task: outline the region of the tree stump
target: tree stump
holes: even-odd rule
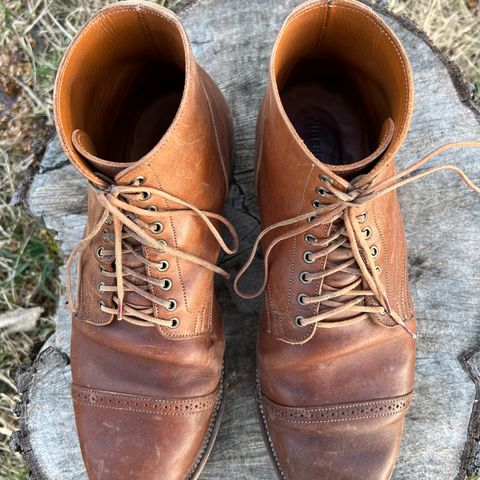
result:
[[[479,445],[475,443],[480,431],[476,403],[476,390],[480,376],[480,353],[476,353],[480,336],[480,199],[453,176],[438,174],[402,189],[399,193],[405,217],[410,255],[410,279],[418,320],[418,359],[414,400],[407,419],[400,457],[394,476],[395,480],[442,480],[461,479],[480,470]],[[190,37],[197,61],[209,71],[227,97],[235,118],[236,154],[232,188],[226,207],[226,216],[232,220],[241,236],[240,254],[223,262],[224,269],[235,270],[242,264],[259,230],[258,212],[254,190],[254,140],[256,115],[266,82],[267,66],[273,42],[284,18],[300,0],[248,0],[197,0],[177,9]],[[69,341],[70,317],[62,297],[56,319],[57,329],[32,366],[19,375],[18,385],[24,399],[17,407],[21,429],[12,440],[12,447],[23,454],[35,480],[86,480],[75,429],[70,392]],[[275,478],[260,432],[254,397],[255,336],[261,300],[244,301],[233,295],[232,284],[219,283],[218,288],[226,328],[228,364],[227,404],[222,427],[201,479],[271,480]],[[432,47],[425,35],[406,19],[393,16],[380,7],[375,7],[404,43],[413,67],[416,91],[415,112],[409,136],[398,157],[399,168],[403,168],[433,148],[448,141],[480,138],[479,114],[471,104],[470,93],[459,70]],[[40,168],[33,181],[28,198],[29,208],[52,230],[66,256],[82,236],[86,215],[86,183],[68,163],[55,139],[48,147]],[[467,151],[450,154],[449,160],[461,166],[477,183],[480,179],[480,152]],[[258,283],[260,265],[259,258],[250,278]]]

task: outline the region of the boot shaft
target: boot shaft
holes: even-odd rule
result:
[[[272,52],[267,89],[258,120],[257,133],[257,188],[263,228],[296,215],[305,214],[333,201],[325,192],[330,184],[341,192],[349,188],[349,182],[355,178],[359,187],[377,183],[394,174],[396,168],[394,157],[407,133],[413,109],[413,79],[408,59],[400,42],[384,22],[372,10],[357,2],[340,0],[307,2],[292,12],[282,26]],[[270,273],[271,281],[267,290],[267,301],[278,314],[278,321],[270,321],[273,334],[287,342],[302,343],[314,335],[315,325],[299,329],[294,322],[297,317],[317,314],[317,305],[299,305],[297,299],[301,294],[315,295],[322,291],[323,280],[304,282],[305,275],[327,268],[325,258],[313,263],[307,258],[315,247],[310,244],[312,239],[320,241],[332,234],[332,224],[327,223],[278,244],[271,252]],[[363,228],[377,260],[377,266],[388,286],[389,294],[395,306],[408,318],[414,316],[406,279],[406,249],[403,224],[396,193],[392,192],[364,207],[352,209],[354,214],[363,220]],[[341,271],[328,278],[331,288],[341,288],[355,280],[355,275]],[[330,253],[327,261],[346,262],[352,253],[341,247]],[[348,310],[335,316],[341,320],[353,315]],[[263,243],[264,250],[275,235],[265,236]],[[387,320],[375,314],[376,319],[382,323]]]
[[[160,197],[147,191],[134,195],[127,193],[129,205],[144,210],[148,215],[136,212],[144,230],[156,240],[215,264],[219,253],[218,244],[203,220],[185,210],[184,200],[199,209],[217,213],[221,211],[228,189],[229,158],[232,140],[230,113],[221,93],[208,75],[196,64],[185,32],[178,18],[168,10],[147,3],[121,2],[105,8],[88,23],[72,42],[60,66],[55,87],[55,118],[60,139],[71,162],[90,183],[86,235],[91,235],[105,209],[98,201],[97,189],[110,189],[111,185],[155,188],[173,197]],[[158,251],[151,246],[144,246],[144,253],[149,262],[158,263],[161,267],[147,267],[141,275],[155,279],[149,294],[163,297],[172,307],[166,315],[176,322],[182,317],[174,332],[163,326],[156,327],[167,337],[184,338],[208,332],[216,322],[213,311],[213,272],[195,264]],[[90,255],[84,255],[80,261],[80,298],[78,318],[96,325],[109,325],[116,315],[98,309],[100,304],[110,304],[115,296],[112,259],[115,235],[111,217],[102,231],[91,240]],[[130,290],[124,299],[146,307],[152,303]],[[137,269],[142,267],[133,254],[126,252],[126,267]],[[155,306],[153,316],[165,319],[164,308]],[[179,214],[155,216],[152,212],[169,210]],[[106,282],[107,293],[101,295],[97,287]],[[107,280],[99,275],[99,269],[109,276]]]

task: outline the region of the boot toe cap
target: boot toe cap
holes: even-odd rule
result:
[[[390,480],[400,446],[404,420],[410,401],[410,394],[398,398],[316,407],[287,407],[276,404],[264,396],[261,397],[260,408],[272,459],[281,477],[287,480],[293,479],[312,480],[320,478],[324,480]]]
[[[183,480],[189,478],[201,464],[204,455],[211,444],[220,414],[222,402],[222,386],[210,395],[186,399],[165,399],[102,391],[73,385],[72,390],[77,428],[84,461],[90,480]]]

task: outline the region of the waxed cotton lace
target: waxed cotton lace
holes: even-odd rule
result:
[[[321,258],[326,258],[325,270],[314,273],[305,273],[304,282],[325,279],[336,272],[344,272],[354,274],[358,277],[348,285],[338,289],[324,284],[322,295],[314,296],[302,295],[301,303],[307,305],[313,304],[318,306],[317,314],[310,317],[297,317],[297,325],[301,327],[314,324],[322,328],[332,328],[354,324],[370,317],[377,323],[388,326],[375,320],[370,314],[389,315],[394,322],[402,327],[415,339],[415,334],[395,310],[390,303],[376,267],[373,256],[356,213],[356,208],[412,182],[437,172],[448,170],[458,174],[468,187],[480,194],[480,188],[457,166],[450,164],[435,166],[413,174],[440,153],[456,148],[480,148],[480,142],[466,141],[446,144],[434,150],[404,170],[375,184],[368,183],[363,185],[364,176],[360,176],[348,183],[345,192],[335,188],[331,179],[326,175],[321,175],[322,187],[328,204],[319,204],[315,210],[275,223],[266,228],[258,235],[248,259],[235,278],[234,287],[237,294],[244,298],[255,298],[265,290],[268,281],[270,252],[278,243],[313,229],[324,224],[333,224],[332,234],[318,241],[312,234],[314,241],[310,243],[320,249],[314,252],[309,252],[308,263],[313,263]],[[272,239],[265,248],[263,266],[264,272],[263,281],[258,290],[252,293],[243,292],[239,286],[239,281],[251,265],[261,241],[265,236],[274,231],[286,227],[292,228]],[[330,262],[327,256],[339,247],[349,248],[353,254],[352,259],[339,263]],[[352,317],[342,320],[329,320],[341,313],[352,313]],[[376,300],[378,305],[365,304],[366,296]]]
[[[92,185],[93,190],[99,203],[103,208],[102,216],[87,237],[80,241],[73,250],[66,264],[67,274],[67,289],[70,307],[73,312],[78,312],[79,289],[81,274],[78,260],[75,300],[74,301],[71,279],[73,265],[106,223],[113,221],[113,230],[114,250],[108,250],[102,247],[102,256],[113,256],[116,270],[112,273],[102,269],[102,274],[107,277],[115,278],[115,286],[102,286],[102,292],[113,292],[116,308],[100,305],[103,312],[117,316],[118,320],[124,320],[136,325],[152,327],[156,325],[174,327],[178,324],[178,320],[156,318],[154,305],[159,305],[168,311],[172,310],[172,300],[164,299],[151,294],[148,290],[148,284],[165,287],[165,280],[155,279],[123,264],[123,256],[125,251],[147,267],[162,269],[162,263],[153,262],[143,256],[143,246],[150,247],[159,253],[163,253],[193,263],[229,279],[229,274],[218,266],[200,257],[170,246],[163,240],[152,235],[151,225],[157,223],[143,221],[139,217],[157,220],[165,216],[170,217],[189,215],[194,215],[202,220],[214,237],[223,251],[228,254],[234,254],[238,249],[238,237],[232,224],[218,214],[198,209],[193,205],[164,191],[144,186],[122,186],[113,184],[104,188]],[[162,209],[140,208],[131,204],[132,199],[145,199],[145,195],[149,197],[156,196],[185,207],[181,209]],[[149,301],[152,306],[139,306],[124,301],[126,291],[134,292]],[[222,223],[227,229],[232,239],[232,247],[227,246],[218,228],[214,225],[213,221]],[[135,277],[143,282],[142,287],[129,281],[128,277]],[[133,239],[137,243],[133,246],[129,240]]]

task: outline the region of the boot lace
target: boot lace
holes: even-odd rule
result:
[[[150,267],[162,272],[169,265],[165,259],[155,263],[144,256],[144,247],[149,247],[158,253],[172,256],[196,264],[229,279],[229,274],[218,266],[202,258],[171,246],[157,235],[163,231],[162,218],[190,215],[200,218],[212,234],[223,251],[228,254],[234,254],[238,249],[238,238],[233,225],[223,217],[215,213],[198,209],[193,205],[165,191],[140,185],[145,179],[138,176],[130,186],[124,186],[112,184],[105,187],[92,186],[97,199],[103,210],[102,216],[87,236],[76,245],[67,262],[67,289],[71,311],[77,313],[80,281],[80,268],[77,260],[105,225],[113,223],[113,235],[103,232],[104,240],[114,240],[114,249],[101,248],[96,252],[99,257],[110,256],[114,259],[115,271],[111,272],[102,269],[103,276],[115,279],[115,285],[109,286],[101,284],[100,291],[114,293],[113,300],[117,308],[109,307],[101,302],[100,308],[103,312],[117,316],[117,320],[123,320],[136,325],[150,327],[157,325],[176,328],[179,322],[178,318],[156,318],[155,313],[155,305],[162,306],[168,313],[176,309],[175,299],[164,299],[150,293],[149,285],[155,285],[166,291],[171,288],[172,282],[169,278],[158,279],[145,275],[145,268]],[[159,197],[169,202],[181,205],[182,209],[158,209],[153,205],[141,208],[131,204],[132,200],[145,200],[153,196]],[[125,301],[125,292],[134,292],[148,301],[142,306]],[[227,245],[214,222],[222,224],[226,227],[232,239],[232,248]],[[124,264],[124,252],[142,264],[140,268],[131,268]],[[75,300],[71,280],[73,266],[76,261],[77,273]],[[137,279],[136,283],[131,282],[133,278]]]
[[[323,186],[316,191],[325,198],[325,202],[313,201],[314,210],[270,225],[259,234],[253,246],[250,256],[235,278],[234,287],[237,294],[246,299],[258,297],[265,289],[268,281],[268,264],[271,251],[279,243],[300,234],[305,234],[305,240],[317,249],[305,253],[304,260],[308,263],[314,263],[320,259],[326,259],[325,269],[314,273],[302,272],[300,276],[301,281],[306,284],[316,280],[323,280],[338,272],[353,274],[356,280],[340,288],[335,288],[323,282],[323,291],[319,296],[299,295],[298,302],[304,305],[317,304],[317,314],[306,318],[298,316],[294,319],[298,328],[313,324],[322,328],[333,328],[353,324],[368,318],[374,318],[370,314],[388,315],[394,322],[415,338],[415,334],[396,311],[392,308],[381,280],[379,268],[374,262],[378,252],[368,246],[367,240],[371,234],[369,227],[361,228],[365,220],[365,214],[358,215],[358,207],[397,189],[434,173],[446,170],[451,171],[458,175],[469,188],[480,194],[480,188],[460,169],[451,163],[429,168],[413,174],[433,158],[443,152],[456,148],[480,148],[480,142],[468,141],[450,143],[437,148],[404,170],[386,179],[374,184],[365,183],[364,176],[360,176],[348,183],[345,191],[336,188],[328,175],[319,175]],[[250,293],[242,291],[239,285],[239,281],[251,265],[261,241],[267,234],[286,227],[292,227],[273,238],[266,246],[263,263],[264,274],[262,283],[257,291]],[[341,262],[329,262],[329,255],[340,247],[351,250],[351,258]],[[332,224],[331,233],[326,238],[318,239],[311,233],[306,233],[323,224]],[[346,313],[351,314],[348,318],[340,320],[331,318]]]

